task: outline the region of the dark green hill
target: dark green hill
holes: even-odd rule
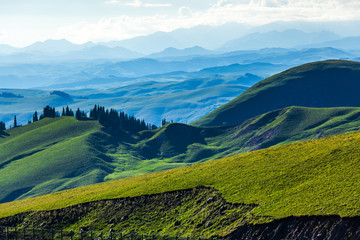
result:
[[[333,107],[360,106],[360,96],[359,92],[360,86],[360,63],[356,62],[336,60],[327,60],[329,61],[315,62],[299,66],[277,74],[258,83],[230,102],[213,111],[199,120],[194,122],[193,125],[200,126],[215,126],[232,124],[236,124],[261,114],[278,109],[290,106],[323,107]]]

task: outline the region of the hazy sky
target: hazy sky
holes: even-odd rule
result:
[[[75,43],[83,43],[89,41],[101,41],[118,40],[151,33],[157,31],[169,31],[182,27],[190,27],[201,24],[210,25],[217,25],[229,22],[238,22],[256,25],[277,21],[305,20],[310,21],[360,20],[360,0],[0,0],[0,43],[9,44],[15,46],[25,46],[37,41],[42,41],[48,39],[66,39]]]

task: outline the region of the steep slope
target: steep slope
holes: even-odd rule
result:
[[[198,206],[192,202],[192,198],[188,199],[180,190],[196,188],[203,186],[216,189],[227,202],[236,203],[244,207],[242,211],[232,223],[223,225],[221,221],[216,221],[206,224],[212,228],[203,228],[202,224],[197,225],[203,236],[226,235],[247,223],[257,224],[270,222],[276,219],[283,219],[290,216],[331,215],[337,215],[343,217],[353,217],[359,215],[360,204],[358,200],[360,189],[359,181],[360,173],[357,167],[360,163],[359,155],[360,133],[356,132],[256,151],[187,167],[170,170],[68,190],[40,197],[17,201],[0,205],[0,216],[4,217],[32,211],[59,209],[78,204],[108,199],[103,203],[110,205],[110,199],[127,198],[119,201],[131,200],[132,207],[137,207],[140,203],[151,206],[163,198],[154,196],[146,202],[143,198],[129,198],[177,191],[165,197],[163,201],[178,201],[183,198],[186,206],[193,206],[185,212],[191,212],[193,217],[198,214],[205,214],[205,212],[191,211]],[[131,226],[140,226],[143,233],[155,233],[159,230],[157,222],[152,220],[157,215],[156,210],[147,218],[131,217],[132,212],[120,214],[102,223],[97,220],[100,212],[92,211],[86,213],[87,209],[91,209],[91,205],[83,205],[84,208],[71,210],[74,214],[82,212],[74,222],[67,222],[66,228],[90,227],[90,229],[105,230],[111,228],[118,230],[118,226],[124,226],[131,231]],[[184,231],[187,235],[187,228],[191,223],[187,222],[185,213],[174,209],[171,204],[166,207],[163,202],[158,202],[171,221],[177,220],[176,229],[160,229],[168,234]],[[214,201],[218,201],[218,197],[210,194],[206,202],[198,201],[204,208]],[[22,226],[24,218],[29,217],[26,221],[31,224],[31,213],[19,217],[19,221],[13,221],[14,225]],[[218,202],[217,208],[220,212],[224,203]],[[214,226],[222,226],[214,231]],[[39,218],[34,214],[34,221]],[[99,205],[96,209],[103,208]],[[225,213],[232,211],[228,209]]]
[[[329,107],[360,106],[360,96],[357,91],[360,86],[360,63],[356,62],[336,60],[327,60],[329,61],[316,62],[303,65],[296,67],[275,75],[258,83],[233,100],[193,123],[195,126],[214,126],[232,124],[236,124],[255,116],[277,109],[292,106],[321,107]]]
[[[0,190],[0,202],[4,202],[41,195],[57,191],[86,185],[103,181],[104,177],[112,172],[111,159],[105,155],[104,150],[110,143],[110,138],[107,134],[101,131],[101,127],[96,121],[85,121],[81,122],[72,117],[63,117],[52,119],[47,118],[40,121],[21,127],[8,130],[4,132],[0,135]]]

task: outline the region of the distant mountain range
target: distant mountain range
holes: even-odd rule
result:
[[[293,29],[289,29],[281,32],[277,31],[273,31],[264,33],[253,33],[237,39],[232,40],[224,44],[219,50],[224,51],[247,50],[267,48],[292,48],[306,45],[319,43],[327,41],[337,40],[341,38],[340,36],[330,32],[324,32],[326,31],[307,33],[299,30]]]
[[[360,48],[360,37],[347,37],[345,38],[344,38],[336,40],[323,42],[320,43],[307,45],[307,47],[317,48],[320,47],[329,47],[341,49],[350,50],[359,50]]]
[[[162,117],[178,122],[188,123],[196,120],[213,110],[217,107],[229,101],[263,78],[249,73],[242,75],[237,75],[210,77],[206,74],[202,74],[203,78],[195,78],[182,81],[158,82],[145,80],[138,83],[116,88],[106,89],[94,89],[64,90],[71,95],[72,99],[65,98],[55,95],[50,95],[48,90],[34,90],[0,89],[0,94],[4,92],[23,96],[23,98],[5,98],[0,96],[0,103],[1,107],[0,120],[7,122],[8,127],[12,122],[14,115],[17,115],[18,124],[25,124],[31,118],[34,111],[40,110],[48,104],[56,108],[60,112],[62,107],[68,105],[74,109],[80,108],[86,112],[95,104],[100,104],[112,108],[125,111],[130,114],[135,115],[139,118],[144,119],[153,124],[160,125]],[[75,87],[79,85],[69,85],[68,88]],[[95,80],[92,84],[96,86]]]
[[[158,32],[148,35],[117,41],[94,43],[90,42],[83,44],[73,44],[64,39],[60,40],[49,40],[42,42],[38,42],[23,48],[16,48],[5,45],[0,45],[0,54],[28,53],[42,55],[61,55],[68,53],[90,48],[101,45],[111,49],[117,47],[126,48],[129,54],[122,54],[118,59],[126,59],[139,57],[131,54],[135,53],[145,55],[154,54],[153,57],[166,57],[170,55],[175,56],[180,54],[174,52],[174,48],[178,49],[187,49],[179,55],[199,55],[210,54],[206,51],[200,51],[195,46],[212,50],[217,49],[223,51],[248,50],[278,47],[287,48],[311,46],[316,47],[331,47],[348,49],[352,48],[359,49],[357,36],[360,36],[360,32],[356,28],[360,23],[351,21],[337,22],[332,25],[329,23],[316,23],[296,22],[277,22],[256,27],[235,23],[231,23],[218,26],[198,26],[186,29],[179,29],[169,32]],[[101,53],[98,57],[93,51],[92,59],[97,58],[102,58]],[[163,51],[168,49],[161,54],[155,54]],[[348,36],[355,36],[349,39]],[[346,44],[351,42],[351,46]],[[341,41],[335,43],[332,41]]]
[[[226,53],[213,53],[209,55],[178,57],[184,54],[179,50],[174,50],[177,56],[154,59],[150,58],[140,58],[129,60],[119,60],[115,58],[122,56],[125,50],[120,48],[110,49],[99,46],[77,51],[75,55],[81,60],[72,60],[58,55],[45,61],[40,55],[39,63],[32,54],[17,54],[0,58],[0,80],[2,88],[43,88],[50,89],[54,88],[81,87],[85,88],[92,87],[109,88],[127,85],[138,81],[149,80],[153,81],[185,80],[190,78],[207,76],[212,77],[216,74],[227,74],[225,69],[234,64],[240,64],[243,69],[232,73],[241,74],[250,73],[264,77],[269,76],[287,68],[308,62],[330,59],[355,59],[358,55],[353,51],[346,51],[330,48],[313,48],[300,50],[277,48],[248,51],[238,51]],[[93,51],[108,56],[108,59],[96,59],[89,53]],[[27,59],[32,63],[15,63]],[[210,68],[219,69],[210,74]],[[209,69],[200,72],[204,67]],[[8,59],[14,59],[14,63]],[[132,52],[133,56],[137,54]]]
[[[153,53],[147,56],[149,58],[162,58],[162,59],[166,58],[170,58],[170,59],[178,57],[189,57],[187,58],[205,55],[215,54],[215,52],[210,50],[205,49],[199,46],[194,46],[194,47],[182,49],[179,49],[171,47],[167,48],[162,51],[157,53]]]

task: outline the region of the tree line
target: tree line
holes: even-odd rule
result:
[[[34,112],[32,119],[27,123],[35,122],[40,120],[44,118],[53,118],[63,116],[75,116],[77,120],[97,120],[100,124],[104,126],[107,132],[114,135],[119,135],[123,131],[134,132],[138,132],[143,130],[147,130],[156,129],[157,127],[156,125],[152,125],[147,123],[143,120],[138,119],[133,116],[129,115],[122,111],[118,112],[117,110],[113,109],[107,109],[103,106],[95,105],[89,112],[89,116],[85,115],[87,114],[79,108],[74,112],[69,106],[63,107],[61,114],[52,107],[48,105],[43,108],[43,112],[39,115],[37,111]],[[5,123],[0,120],[0,130],[6,130]],[[16,115],[15,114],[13,126],[14,128],[19,126],[16,119]]]

